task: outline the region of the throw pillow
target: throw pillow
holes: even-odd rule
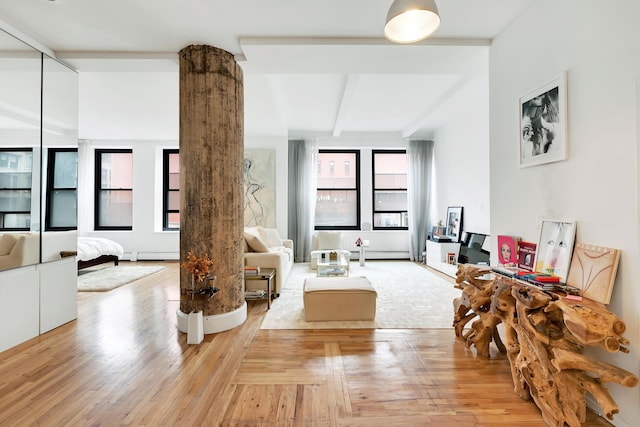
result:
[[[256,252],[268,252],[268,248],[263,240],[261,239],[257,230],[253,228],[245,228],[244,233],[245,240],[251,249]]]
[[[283,246],[283,242],[279,235],[277,229],[271,228],[257,227],[259,234],[261,238],[265,243],[269,247],[274,247]]]
[[[318,238],[317,240],[318,250],[341,249],[341,232],[328,232],[320,231],[318,234]]]
[[[0,256],[3,255],[8,255],[11,251],[15,245],[17,241],[16,237],[11,234],[3,234],[0,238]]]

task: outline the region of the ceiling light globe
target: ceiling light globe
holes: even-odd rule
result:
[[[440,19],[437,7],[434,0],[395,0],[389,10],[384,31],[385,37],[390,40],[397,43],[413,43],[425,39],[435,31],[440,25]]]

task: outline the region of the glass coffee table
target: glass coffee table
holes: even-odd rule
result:
[[[349,277],[350,258],[346,256],[345,251],[339,251],[337,252],[327,252],[324,257],[319,258],[317,266],[317,277]],[[335,257],[331,256],[335,253]]]

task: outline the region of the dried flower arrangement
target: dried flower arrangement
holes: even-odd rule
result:
[[[204,254],[204,256],[200,257],[196,257],[193,251],[189,251],[187,257],[187,261],[181,264],[181,267],[185,269],[188,273],[192,274],[195,280],[199,282],[203,282],[209,275],[211,267],[216,260],[209,258],[208,254]]]

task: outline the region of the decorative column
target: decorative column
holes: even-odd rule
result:
[[[243,154],[244,148],[243,75],[232,54],[221,49],[204,45],[190,45],[179,51],[180,64],[180,263],[184,263],[190,250],[198,257],[207,255],[214,260],[211,274],[216,276],[216,281],[196,283],[196,294],[194,298],[192,278],[184,269],[180,268],[180,308],[178,312],[178,329],[185,333],[188,328],[186,320],[189,313],[203,312],[204,334],[214,333],[234,328],[246,320],[247,311],[244,296],[243,267]],[[220,290],[212,297],[198,292],[199,289],[213,286]]]

